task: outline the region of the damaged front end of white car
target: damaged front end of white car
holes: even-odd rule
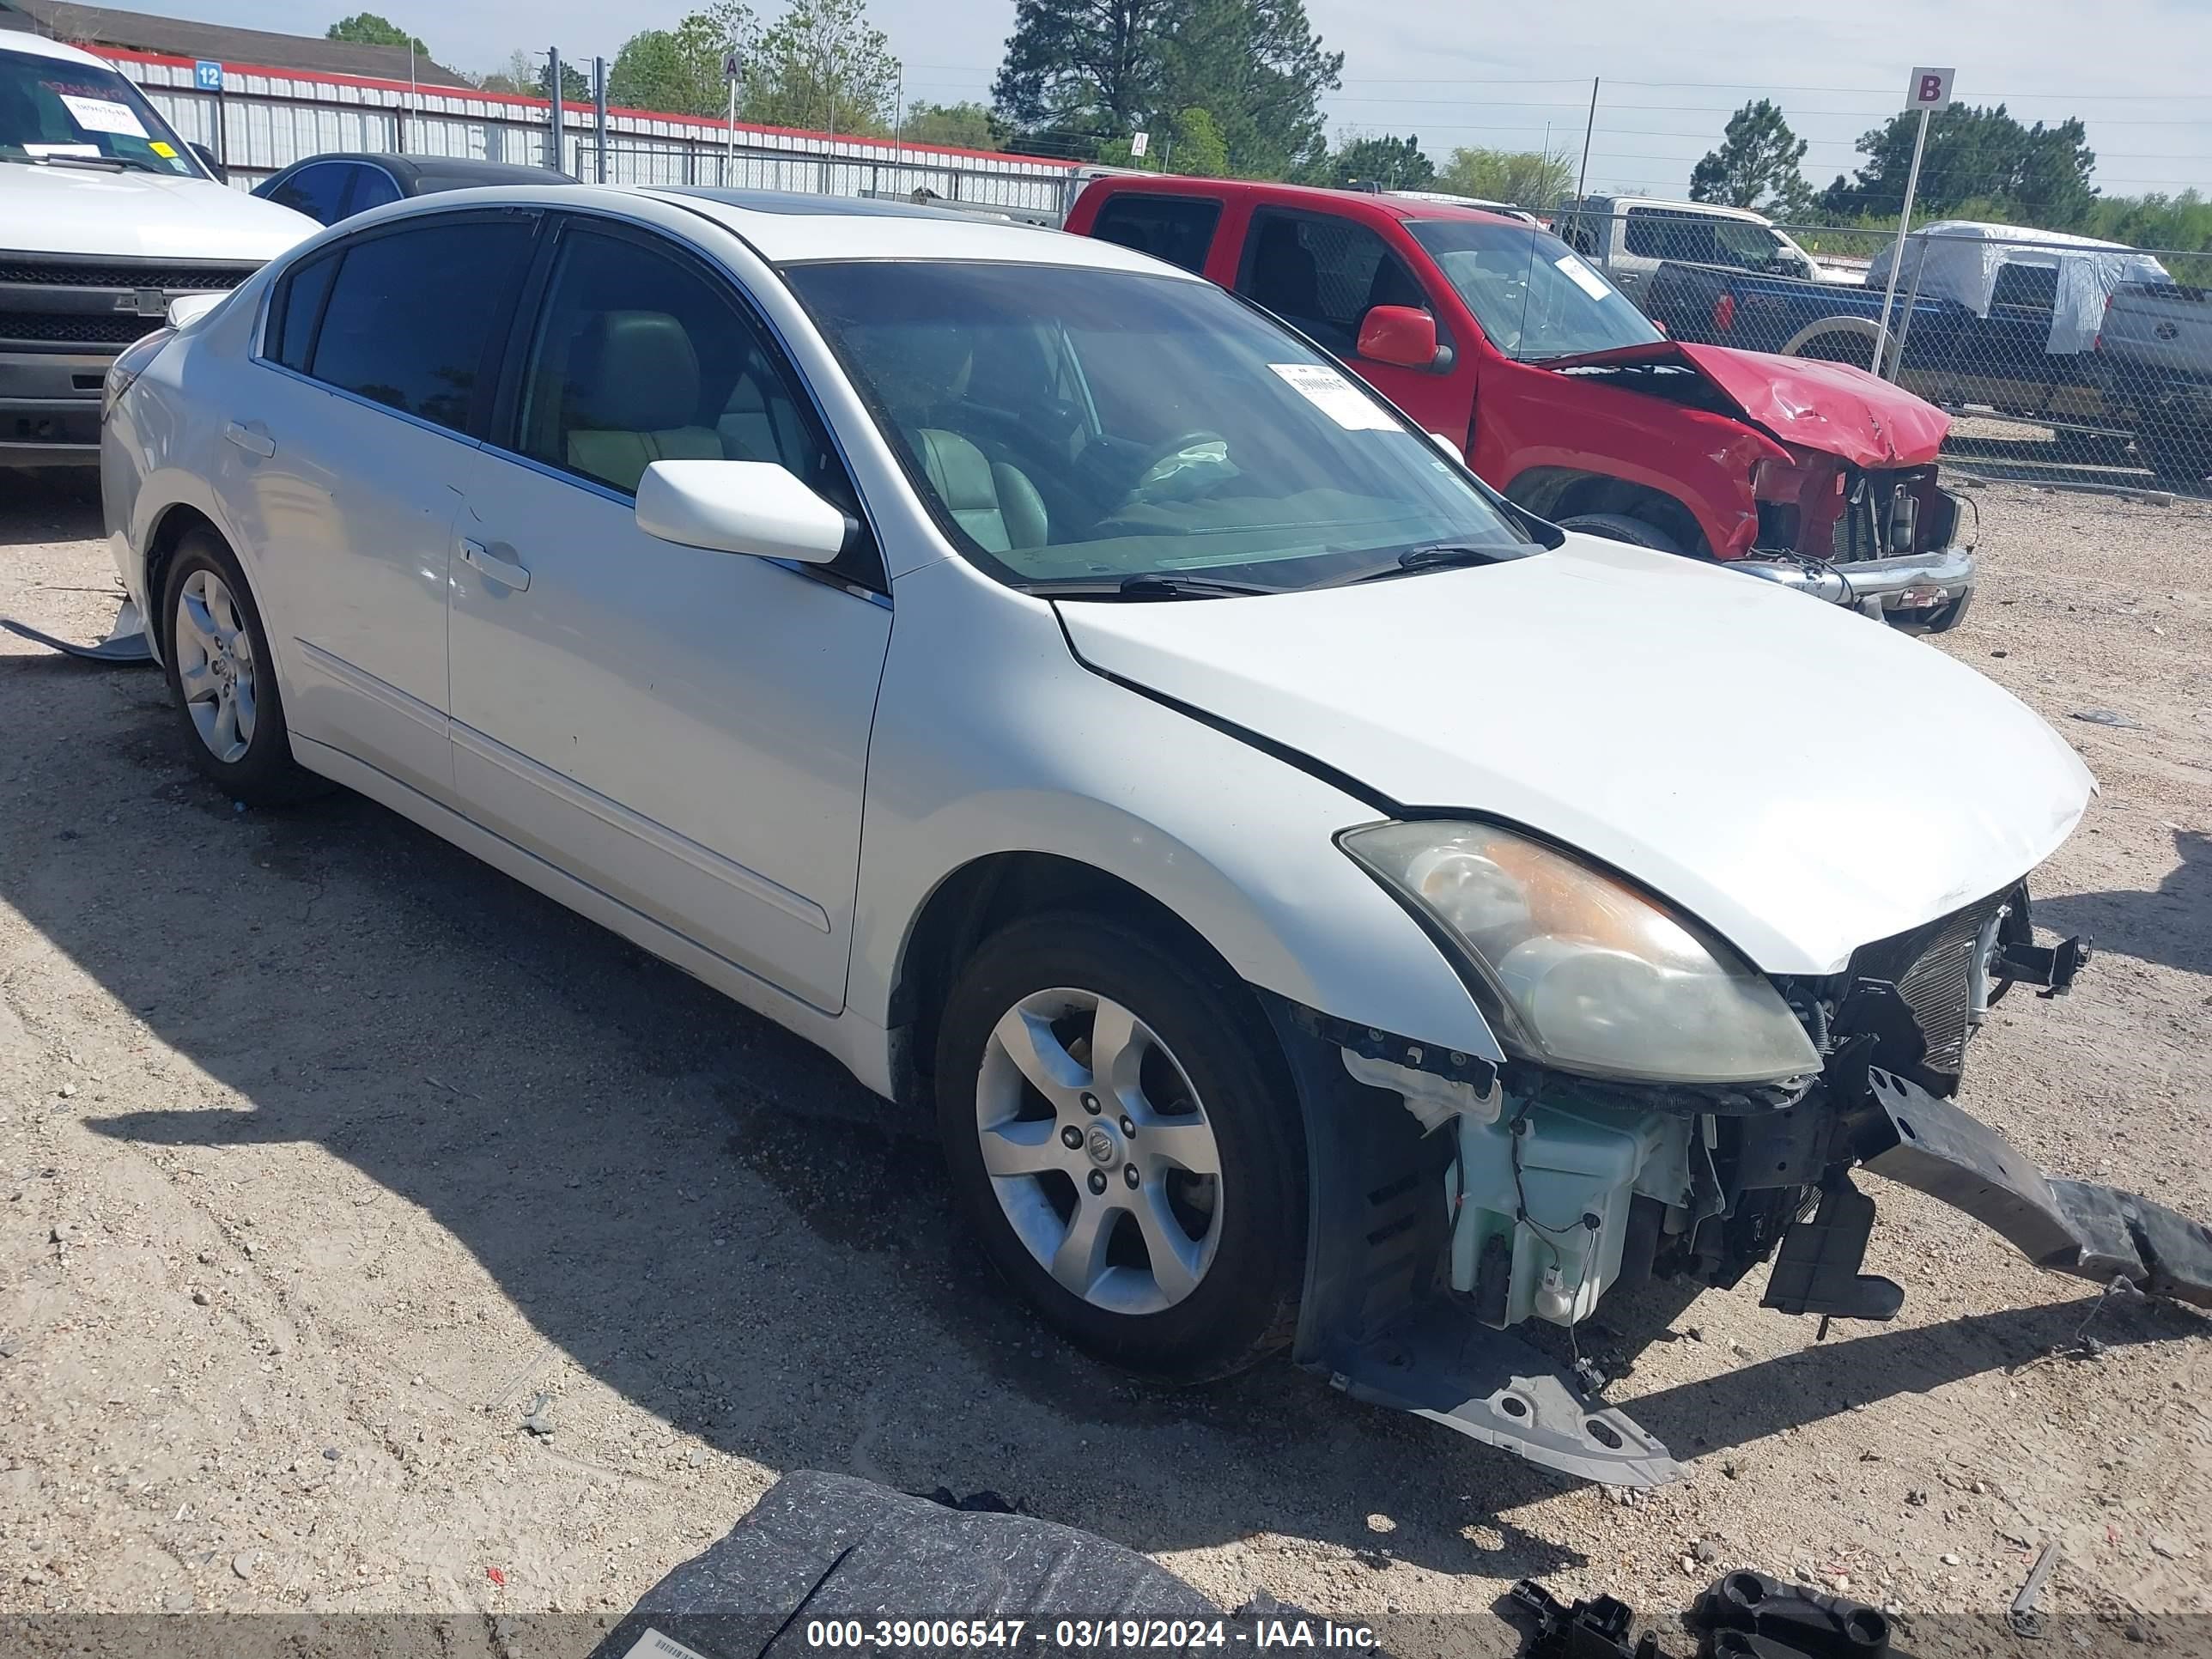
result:
[[[1389,821],[1346,833],[1340,843],[1415,916],[1460,971],[1506,1054],[1499,1064],[1276,1004],[1271,1011],[1301,1073],[1314,1170],[1312,1239],[1297,1357],[1357,1396],[1419,1413],[1548,1467],[1614,1485],[1658,1485],[1682,1473],[1661,1441],[1597,1396],[1602,1380],[1583,1358],[1563,1368],[1507,1332],[1533,1319],[1571,1331],[1610,1294],[1658,1277],[1728,1289],[1768,1261],[1765,1306],[1822,1318],[1890,1319],[1905,1299],[1898,1284],[1860,1271],[1876,1206],[1852,1181],[1859,1168],[1930,1194],[1992,1228],[2044,1267],[2212,1306],[2212,1231],[2135,1194],[2045,1176],[2000,1136],[1952,1104],[1966,1045],[1996,1000],[2022,983],[2049,997],[2064,993],[2089,954],[2082,940],[2036,946],[2023,882],[1855,951],[1839,973],[1772,977],[1636,884],[1528,834],[1487,822]]]

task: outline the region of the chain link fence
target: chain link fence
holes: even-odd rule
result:
[[[1893,231],[1770,224],[1666,205],[1626,204],[1601,214],[1563,209],[1554,228],[1675,339],[1849,363],[1881,374],[1954,416],[1944,453],[1957,471],[2094,489],[2212,491],[2212,252],[2128,248],[2017,227],[1940,222],[1913,231],[1901,253]]]

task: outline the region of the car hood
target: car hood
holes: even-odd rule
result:
[[[1735,416],[1787,445],[1836,455],[1866,468],[1932,463],[1948,429],[1950,417],[1925,400],[1850,365],[1715,346],[1664,340],[1544,362],[1545,368],[1583,374],[1674,366],[1696,372]]]
[[[0,165],[0,244],[25,252],[152,258],[266,261],[321,229],[319,224],[302,214],[205,179],[134,172],[116,173],[71,167]]]
[[[1769,973],[1837,972],[1853,951],[2002,890],[2043,860],[2072,830],[2096,787],[2085,764],[2044,720],[1988,679],[1916,638],[1756,578],[1607,540],[1571,534],[1559,550],[1502,563],[1278,596],[1142,603],[1060,602],[1072,648],[1085,665],[1337,772],[1398,811],[1480,814],[1528,827],[1625,872],[1703,921]]]

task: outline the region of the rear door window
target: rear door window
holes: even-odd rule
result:
[[[1201,273],[1221,211],[1221,203],[1211,199],[1127,192],[1112,196],[1102,208],[1091,232],[1095,238],[1152,255],[1195,274]]]
[[[316,337],[307,372],[315,379],[441,426],[465,431],[488,385],[495,341],[502,341],[514,301],[514,289],[530,249],[535,219],[520,215],[410,223],[405,229],[367,236],[345,246]]]
[[[349,214],[358,214],[402,198],[402,192],[393,176],[380,166],[359,164]]]
[[[307,369],[313,342],[313,333],[339,264],[338,255],[326,254],[307,262],[285,276],[272,310],[264,356],[303,374]]]

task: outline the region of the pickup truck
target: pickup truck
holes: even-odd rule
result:
[[[2133,433],[2146,458],[2159,472],[2194,483],[2212,474],[2212,289],[2168,283],[2129,283],[2116,288],[2106,307],[2094,358],[2094,370],[2108,401]]]
[[[172,299],[232,289],[270,258],[320,228],[308,216],[226,187],[204,155],[170,129],[131,83],[109,64],[82,50],[24,33],[0,31],[0,468],[97,465],[102,386],[109,364],[125,346],[165,324]]]
[[[1402,409],[1512,502],[1560,526],[1715,562],[1896,622],[1939,630],[1955,625],[1970,599],[1973,565],[1962,502],[1939,485],[1936,456],[1948,418],[1921,399],[1852,368],[1670,341],[1588,262],[1539,226],[1469,208],[1400,196],[1197,178],[1119,175],[1095,179],[1075,201],[1066,228],[1151,253],[1234,290],[1304,334]]]
[[[1552,226],[1568,245],[1601,269],[1615,286],[1638,301],[1662,264],[1670,261],[1712,264],[1747,271],[1856,285],[1863,280],[1860,270],[1831,270],[1767,218],[1755,211],[1714,204],[1633,197],[1592,196],[1569,201],[1557,213]]]
[[[1896,383],[1947,409],[1972,405],[2030,420],[2058,423],[2060,447],[2085,453],[2113,441],[2075,428],[2110,428],[2116,422],[2094,351],[2102,299],[2126,271],[2157,269],[2155,262],[2135,251],[2050,233],[1952,222],[1914,231],[1891,313],[1887,352],[1903,349]],[[1894,246],[1875,258],[1864,287],[1855,288],[1684,262],[1662,264],[1642,299],[1647,313],[1673,338],[1875,367],[1885,284]]]

